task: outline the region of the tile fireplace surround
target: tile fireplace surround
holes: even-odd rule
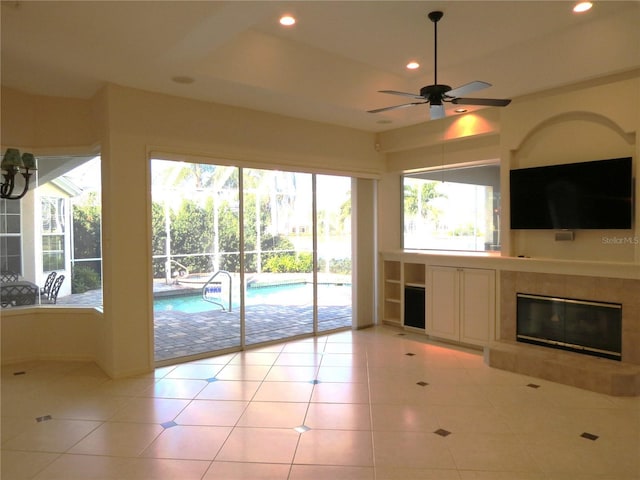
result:
[[[510,271],[502,270],[500,276],[500,316],[498,340],[486,349],[486,361],[490,366],[607,394],[622,396],[640,396],[640,280]],[[516,342],[516,293],[520,293],[616,303],[622,304],[622,361],[611,360],[539,346]]]

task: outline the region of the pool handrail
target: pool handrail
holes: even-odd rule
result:
[[[224,310],[230,312],[232,311],[232,278],[231,274],[227,271],[223,270],[218,270],[209,278],[202,288],[202,299],[207,302],[212,303],[219,306]],[[220,274],[221,274],[227,277],[229,281],[228,296],[228,306],[229,307],[225,308],[224,304],[211,298],[207,296],[208,290],[208,286],[214,283],[213,280]],[[221,284],[221,282],[214,282],[217,284]]]

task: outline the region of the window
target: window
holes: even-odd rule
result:
[[[65,240],[65,199],[54,197],[41,197],[42,217],[42,250],[43,272],[65,269],[65,250],[64,246]]]
[[[22,260],[21,255],[22,251],[21,242],[21,202],[14,200],[0,200],[0,271],[11,271],[17,273],[22,274]]]
[[[500,249],[499,221],[500,207],[500,185],[499,164],[486,165],[429,170],[403,175],[403,246],[407,249],[451,250],[464,251],[487,251]]]

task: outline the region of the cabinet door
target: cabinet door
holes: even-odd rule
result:
[[[428,293],[426,302],[428,306],[427,325],[427,334],[443,338],[455,340],[459,340],[459,287],[458,272],[456,268],[438,267],[429,267]]]
[[[485,345],[491,340],[495,318],[495,272],[491,270],[473,269],[464,269],[461,273],[460,289],[461,287],[460,322],[461,328],[460,341],[472,344]]]

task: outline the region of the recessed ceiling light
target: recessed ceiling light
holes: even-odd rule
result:
[[[573,9],[573,12],[578,13],[582,13],[587,11],[591,9],[593,5],[592,2],[586,1],[582,2],[580,2],[575,5]]]
[[[295,25],[296,21],[294,17],[290,15],[285,15],[280,18],[279,23],[284,26],[290,26]]]
[[[463,108],[457,108],[453,111],[456,113],[466,113],[467,111],[467,109]]]
[[[419,62],[411,61],[406,66],[407,69],[412,70],[418,69],[420,66]]]
[[[194,82],[194,78],[187,76],[175,76],[171,78],[175,83],[184,84],[190,84]]]

